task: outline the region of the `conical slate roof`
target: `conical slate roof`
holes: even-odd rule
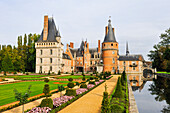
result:
[[[109,19],[108,23],[109,21],[108,25],[108,32],[106,36],[105,34],[104,42],[116,42],[116,39],[114,34],[113,29],[111,25],[111,20]]]
[[[59,37],[57,36],[61,37],[60,36],[59,30],[57,30],[55,23],[53,18],[48,18],[48,33],[47,40],[43,40],[43,29],[42,32],[38,41],[36,42],[57,42],[56,37]]]

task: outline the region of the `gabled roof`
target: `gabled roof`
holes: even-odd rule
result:
[[[42,32],[38,41],[36,42],[57,42],[56,37],[58,37],[59,36],[60,38],[60,34],[59,31],[57,29],[53,18],[48,18],[48,33],[47,40],[43,40],[43,29]]]
[[[64,53],[63,54],[62,59],[66,59],[71,60],[70,56]]]
[[[111,20],[109,18],[109,20],[108,23],[109,21],[108,26],[108,33],[105,35],[104,42],[116,42],[116,39],[114,34],[113,29],[111,25]]]

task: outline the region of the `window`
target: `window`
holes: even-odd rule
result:
[[[77,66],[79,63],[80,62],[77,62]]]
[[[43,51],[41,49],[40,52],[41,56],[43,53]]]
[[[114,50],[112,53],[113,54],[115,54]]]
[[[40,72],[42,72],[42,66],[40,66]]]
[[[52,49],[50,49],[50,53],[52,56]]]
[[[110,45],[113,46],[113,44]]]
[[[79,63],[82,65],[82,62]]]
[[[115,67],[112,67],[112,72],[115,72]]]
[[[124,60],[124,66],[126,64]]]
[[[104,45],[105,47],[105,44]]]
[[[52,63],[52,58],[50,58],[50,63]]]
[[[73,67],[70,68],[73,69]]]
[[[42,58],[40,58],[40,63],[42,63]]]
[[[50,71],[52,71],[52,66],[50,66]]]
[[[136,86],[136,82],[133,82],[133,86]]]
[[[92,62],[91,60],[91,64],[92,66]]]
[[[115,63],[115,59],[113,57],[112,62],[113,63]]]
[[[97,55],[95,55],[95,58],[97,58]]]
[[[133,80],[135,80],[135,77],[133,77]]]
[[[135,70],[135,67],[133,67],[133,70]]]
[[[97,61],[95,61],[95,64],[97,64]]]
[[[117,47],[117,44],[116,45]]]

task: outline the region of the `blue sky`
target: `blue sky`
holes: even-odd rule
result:
[[[129,44],[130,54],[143,54],[146,61],[148,52],[152,49],[153,45],[159,42],[159,38],[160,34],[170,27],[170,10],[169,3],[170,5],[170,0],[0,0],[0,38],[0,44],[6,44],[17,45],[17,36],[31,33],[35,33],[40,34],[43,27],[43,23],[44,15],[48,14],[50,18],[52,14],[56,24],[59,28],[62,36],[62,41],[64,44],[64,46],[71,41],[75,43],[75,47],[79,46],[82,39],[86,40],[87,39],[90,44],[90,47],[97,47],[97,40],[101,40],[101,43],[104,39],[105,27],[108,23],[109,16],[111,16],[112,24],[115,29],[115,33],[116,39],[119,43],[119,54],[125,54],[125,44],[127,40]]]

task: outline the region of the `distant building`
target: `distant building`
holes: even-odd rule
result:
[[[100,40],[98,40],[98,47],[94,48],[90,48],[88,42],[86,41],[82,41],[79,48],[74,48],[74,44],[75,43],[71,42],[67,46],[66,50],[64,53],[63,47],[64,45],[62,44],[59,29],[56,28],[53,18],[48,18],[48,16],[44,16],[44,27],[41,34],[40,39],[35,43],[36,53],[36,73],[43,72],[41,73],[46,73],[51,72],[58,73],[59,70],[64,73],[66,72],[77,71],[85,71],[83,72],[91,71],[106,72],[119,73],[117,72],[122,73],[124,69],[127,73],[142,73],[145,66],[146,67],[152,63],[146,62],[148,63],[146,63],[142,55],[136,55],[130,54],[128,47],[128,43],[127,42],[126,49],[126,54],[124,55],[119,55],[119,45],[116,39],[115,35],[115,31],[111,24],[111,20],[109,18],[108,24],[109,25],[105,27],[105,35],[104,40],[102,43],[102,49],[101,47]]]

